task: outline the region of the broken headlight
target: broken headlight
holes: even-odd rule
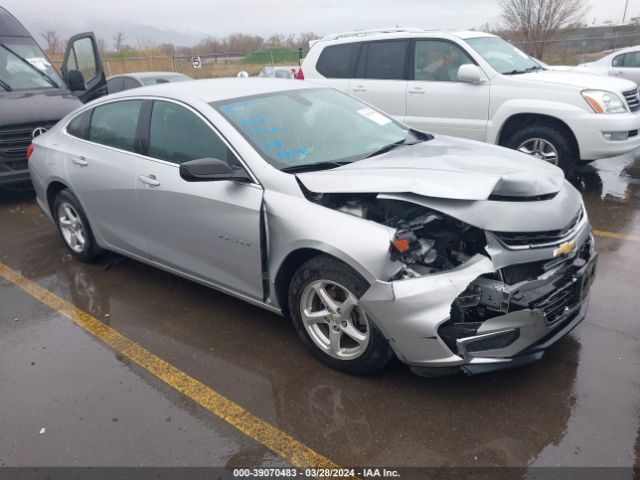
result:
[[[426,209],[420,208],[421,212],[417,215],[415,209],[402,216],[396,226],[397,230],[390,246],[390,253],[392,260],[399,261],[412,268],[420,266],[428,268],[426,273],[451,269],[463,263],[474,255],[483,252],[486,242],[486,238],[483,231],[446,215]]]

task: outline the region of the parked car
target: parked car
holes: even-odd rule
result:
[[[581,69],[593,73],[628,79],[636,83],[640,83],[640,46],[634,46],[615,51],[595,61],[581,64],[575,69]]]
[[[192,78],[184,74],[172,72],[140,72],[138,73],[130,73],[110,76],[107,80],[107,87],[109,94],[116,93],[121,91],[144,86],[149,86],[157,84],[192,80]]]
[[[72,255],[80,261],[94,261],[102,249],[112,250],[225,292],[268,310],[290,316],[302,341],[325,363],[350,373],[372,373],[385,365],[394,355],[420,373],[479,372],[518,365],[540,358],[545,350],[583,320],[596,261],[591,228],[579,193],[555,166],[514,151],[477,142],[422,133],[337,90],[293,80],[236,78],[167,84],[127,91],[97,100],[71,114],[45,134],[34,139],[29,164],[39,206],[53,220]]]
[[[52,127],[59,119],[87,101],[102,95],[106,92],[106,84],[99,53],[92,32],[76,35],[70,39],[64,59],[61,78],[51,62],[28,31],[4,8],[0,7],[0,185],[28,182],[29,178],[26,155],[26,151],[33,137]]]
[[[259,72],[258,77],[276,78],[280,78],[291,79],[295,78],[300,66],[269,66],[269,67],[265,67]]]
[[[579,162],[624,154],[640,146],[640,104],[637,85],[628,81],[572,72],[547,70],[517,48],[497,36],[479,32],[448,33],[415,29],[390,29],[328,35],[313,43],[297,77],[341,89],[378,107],[416,129],[483,141],[517,149],[559,166],[568,174],[572,173]]]

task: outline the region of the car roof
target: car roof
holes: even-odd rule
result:
[[[252,77],[254,78],[229,78],[205,79],[171,83],[166,83],[132,89],[110,95],[109,99],[143,96],[160,96],[169,98],[186,100],[196,98],[207,103],[222,100],[283,91],[319,88],[329,88],[298,80],[263,78]]]
[[[165,72],[159,71],[157,72],[135,72],[119,74],[110,76],[108,79],[116,78],[121,77],[131,77],[140,79],[145,78],[161,77],[174,76],[188,76],[178,72]]]
[[[465,40],[470,38],[487,37],[496,37],[496,35],[484,32],[476,31],[459,31],[437,30],[427,30],[411,28],[409,29],[399,29],[359,31],[329,34],[320,39],[311,41],[309,45],[330,45],[354,42],[371,41],[387,39],[426,38],[441,38],[450,39],[455,38]]]

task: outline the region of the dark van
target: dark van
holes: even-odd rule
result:
[[[79,34],[71,38],[66,50],[60,76],[49,59],[23,25],[6,10],[0,7],[0,186],[30,181],[26,155],[27,148],[33,138],[43,133],[65,115],[85,102],[106,94],[106,81],[94,34],[90,33]]]

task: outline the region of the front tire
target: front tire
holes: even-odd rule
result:
[[[540,124],[532,124],[516,131],[505,140],[504,145],[505,146],[536,157],[553,164],[562,169],[568,178],[573,176],[579,160],[577,150],[574,146],[573,141],[569,138],[563,130],[546,125]]]
[[[67,189],[60,192],[55,198],[54,202],[53,211],[54,218],[60,234],[71,254],[76,259],[85,263],[89,263],[95,260],[102,252],[95,240],[90,225],[84,212],[79,202],[73,193]]]
[[[359,300],[369,287],[368,283],[354,270],[340,261],[326,255],[319,255],[304,263],[294,274],[289,291],[289,309],[293,323],[300,337],[313,354],[329,366],[349,373],[361,375],[373,374],[385,366],[394,355],[387,341],[359,305]]]

